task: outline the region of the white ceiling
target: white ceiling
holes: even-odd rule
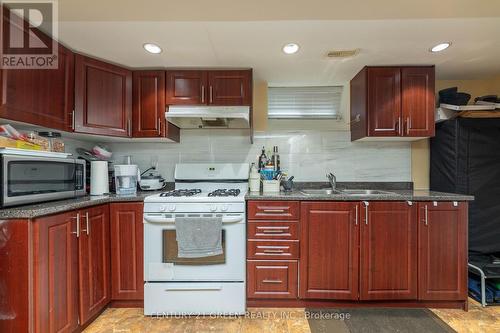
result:
[[[59,2],[59,37],[62,42],[78,51],[130,67],[249,67],[254,68],[254,78],[268,81],[272,85],[309,85],[346,84],[364,65],[423,64],[436,64],[438,79],[476,79],[500,74],[500,0],[431,0],[411,1],[389,0],[368,1],[364,0],[287,0],[218,0],[204,1],[194,0],[174,1],[156,0],[130,1],[64,0]],[[345,59],[330,59],[325,56],[329,50],[348,49],[361,48],[357,56]],[[141,46],[146,42],[155,42],[165,50],[161,55],[153,55],[145,52]],[[430,47],[442,41],[451,41],[454,45],[438,55],[427,52]],[[295,55],[285,55],[280,49],[288,42],[298,42],[302,49]]]

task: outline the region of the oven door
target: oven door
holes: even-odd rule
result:
[[[222,232],[223,240],[223,254],[218,256],[192,259],[177,258],[177,246],[175,234],[175,214],[165,214],[145,213],[144,218],[144,277],[146,282],[175,281],[245,281],[245,253],[246,249],[245,228],[245,213],[233,213],[221,214],[223,218]],[[188,213],[179,215],[199,216],[199,214]],[[212,214],[200,214],[204,217]]]
[[[68,198],[74,197],[78,195],[85,194],[84,183],[85,165],[80,161],[73,159],[10,155],[4,154],[2,158],[2,202],[3,206],[8,206]]]

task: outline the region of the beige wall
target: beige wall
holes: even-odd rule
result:
[[[470,103],[473,103],[475,97],[483,95],[493,94],[500,95],[500,75],[489,79],[477,80],[436,80],[436,92],[445,88],[457,86],[459,91],[468,93],[472,95]],[[421,140],[416,142],[412,143],[412,181],[413,179],[415,189],[429,189],[430,152],[429,145],[429,140]]]

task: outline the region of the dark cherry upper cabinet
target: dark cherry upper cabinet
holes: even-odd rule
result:
[[[75,132],[112,136],[130,137],[132,133],[131,123],[132,109],[132,72],[127,69],[98,60],[77,54],[75,57]]]
[[[78,327],[78,241],[76,233],[77,227],[77,220],[75,211],[36,219],[33,223],[33,279],[34,289],[33,296],[34,332],[42,333],[63,332],[74,332]]]
[[[300,298],[311,299],[321,299],[354,300],[358,299],[358,270],[359,250],[358,246],[359,238],[359,204],[355,202],[302,202],[301,207],[301,218],[300,223],[301,229],[300,292]]]
[[[208,71],[208,103],[211,105],[221,105],[240,106],[251,105],[251,101],[252,93],[251,94],[252,79],[251,70],[222,70],[218,71]]]
[[[351,141],[372,138],[417,138],[430,137],[434,135],[435,75],[435,66],[397,67],[364,67],[351,81]]]
[[[431,137],[435,135],[435,127],[434,123],[435,115],[435,71],[434,67],[403,67],[401,70],[401,109],[403,128],[403,135],[413,137]]]
[[[0,118],[8,119],[65,131],[72,131],[72,116],[74,92],[74,54],[64,46],[58,45],[58,69],[11,69],[1,70],[0,77]]]
[[[422,202],[418,204],[419,210],[418,228],[419,232],[419,300],[467,300],[467,203],[459,202],[455,205],[450,202]]]
[[[167,70],[166,75],[166,105],[202,105],[207,104],[208,99],[207,92],[207,72],[202,70]]]
[[[80,229],[81,231],[78,243],[79,251],[79,301],[80,323],[84,326],[103,309],[107,306],[111,298],[110,277],[110,236],[109,205],[102,205],[80,211]]]
[[[369,204],[363,203],[361,208],[360,239],[360,300],[417,300],[417,216],[416,203],[411,205],[407,202],[370,202]]]
[[[143,261],[143,204],[140,202],[132,202],[128,203],[110,203],[111,227],[111,269],[112,291],[112,300],[143,300],[144,296]]]
[[[226,106],[250,106],[252,102],[252,70],[167,70],[166,77],[166,105],[203,105]]]
[[[165,96],[166,92],[165,87],[165,71],[133,71],[133,87],[132,92],[133,98],[132,121],[132,133],[133,137],[149,138],[160,137],[166,137],[178,142],[179,140],[179,129],[175,126],[166,121],[165,114]]]

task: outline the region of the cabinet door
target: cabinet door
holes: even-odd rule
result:
[[[247,105],[251,105],[251,100],[252,96],[251,92],[252,86],[252,74],[251,70],[222,70],[218,71],[209,71],[208,76],[208,83],[209,87],[208,96],[208,103],[211,105],[228,105],[232,106]]]
[[[165,71],[135,71],[133,74],[133,123],[132,128],[134,137],[163,137],[165,134]]]
[[[403,67],[401,70],[402,111],[403,123],[403,135],[413,137],[429,137],[434,136],[435,127],[434,123],[435,97],[435,71],[434,67]]]
[[[0,86],[0,118],[8,119],[60,130],[70,131],[72,127],[72,118],[74,87],[74,57],[72,52],[59,44],[58,51],[58,69],[11,69],[2,71]]]
[[[206,71],[196,70],[174,70],[166,72],[166,105],[202,105],[207,103],[207,75]]]
[[[142,300],[144,296],[143,257],[143,203],[113,203],[110,205],[111,223],[111,264],[112,300]]]
[[[368,69],[368,108],[369,128],[368,132],[369,136],[380,136],[385,137],[400,136],[402,132],[401,105],[401,72],[399,67],[373,67]]]
[[[94,59],[80,55],[75,55],[75,132],[114,136],[118,136],[127,137],[131,136],[132,85],[132,72],[124,68],[113,65]]]
[[[449,202],[424,202],[419,204],[419,300],[465,300],[467,296],[467,204],[462,202],[455,206]]]
[[[81,234],[79,240],[79,278],[80,294],[79,300],[80,320],[82,325],[84,325],[104,308],[110,302],[110,260],[109,205],[102,205],[84,210],[80,212],[80,216]]]
[[[416,206],[405,202],[370,202],[368,206],[364,203],[361,210],[362,221],[360,225],[360,300],[412,300],[417,299],[417,225]]]
[[[358,266],[359,204],[347,202],[302,202],[301,207],[301,241],[300,274],[300,297],[308,299],[336,299],[351,300],[358,299]]]
[[[78,243],[76,233],[76,211],[36,219],[33,223],[33,274],[34,294],[33,301],[35,321],[35,332],[44,333],[61,332],[74,332],[78,327]]]

